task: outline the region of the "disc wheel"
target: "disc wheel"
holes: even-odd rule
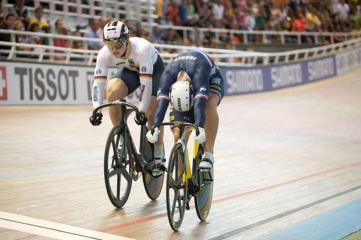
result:
[[[164,174],[158,177],[154,177],[149,173],[147,171],[143,171],[142,177],[143,179],[143,184],[146,192],[148,196],[151,200],[156,200],[159,196],[161,192],[163,186],[164,178]],[[145,140],[144,143],[144,149],[141,145],[142,152],[144,157],[147,162],[149,162],[153,161],[154,157],[153,152],[154,145],[149,142],[149,141]]]
[[[108,196],[111,202],[115,207],[120,208],[124,206],[127,201],[130,194],[131,189],[132,185],[132,174],[134,165],[133,159],[129,157],[126,142],[124,142],[124,136],[125,132],[123,127],[119,125],[113,127],[109,134],[107,139],[104,157],[104,172],[105,184]]]
[[[168,165],[166,189],[166,196],[167,212],[169,223],[172,229],[176,231],[180,228],[184,217],[186,207],[187,197],[187,181],[185,181],[185,167],[183,159],[184,159],[184,153],[182,149],[182,145],[178,142],[173,148],[171,152]]]
[[[197,156],[193,163],[194,163],[193,170],[193,176],[195,181],[199,187],[199,191],[198,192],[195,196],[195,205],[198,218],[202,221],[206,220],[209,214],[212,202],[213,192],[213,180],[214,172],[213,168],[208,172],[203,172],[199,171],[199,164],[203,154],[203,149],[201,146],[198,151]]]

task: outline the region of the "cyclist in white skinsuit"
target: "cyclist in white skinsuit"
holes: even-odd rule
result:
[[[111,21],[105,25],[103,33],[103,39],[105,46],[99,51],[94,72],[94,78],[92,92],[92,97],[93,107],[95,108],[103,104],[104,90],[106,85],[106,91],[107,101],[110,102],[123,99],[134,91],[140,86],[141,89],[139,103],[139,108],[140,114],[135,117],[135,121],[139,125],[145,124],[148,120],[148,128],[152,126],[157,99],[157,93],[160,77],[164,69],[164,63],[158,52],[151,43],[142,38],[134,37],[129,38],[129,34],[127,26],[122,21]],[[159,162],[164,161],[163,135],[155,144],[154,153],[155,160]],[[120,119],[120,106],[113,106],[109,108],[109,114],[113,125],[119,124]],[[96,116],[90,116],[90,122],[95,126],[101,124],[102,117],[102,113],[98,112]],[[107,83],[108,68],[111,66],[117,66],[118,68]]]

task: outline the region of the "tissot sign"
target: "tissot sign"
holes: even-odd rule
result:
[[[94,69],[91,67],[78,67],[40,64],[8,63],[0,62],[0,104],[26,105],[41,104],[47,105],[78,104],[91,104],[91,90],[93,78],[93,73]],[[136,100],[137,96],[137,92],[131,96],[126,99],[131,102]],[[113,73],[110,71],[109,76]]]

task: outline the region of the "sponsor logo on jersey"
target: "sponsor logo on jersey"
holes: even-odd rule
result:
[[[148,69],[144,66],[141,67],[141,72],[146,72],[147,70]]]
[[[211,83],[215,84],[220,85],[221,81],[222,80],[218,77],[216,77],[212,79],[211,82]]]
[[[125,61],[121,62],[120,62],[115,65],[120,65],[126,63]]]
[[[177,57],[173,60],[175,61],[182,60],[195,60],[198,58],[194,56],[185,55],[187,56],[183,56]]]
[[[93,98],[94,102],[97,102],[98,100],[98,87],[96,86],[94,86],[93,91]]]
[[[135,64],[134,59],[128,59],[129,65],[133,67],[135,67]]]
[[[102,71],[101,69],[97,69],[96,72],[97,75],[99,75],[103,72]]]
[[[144,93],[145,85],[141,85],[140,98],[139,96],[140,103],[142,101],[143,93]]]

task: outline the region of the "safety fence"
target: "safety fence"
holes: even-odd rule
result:
[[[65,65],[71,65],[94,66],[98,52],[95,50],[86,50],[88,42],[97,42],[101,43],[102,39],[98,39],[43,33],[35,33],[19,31],[0,30],[0,33],[10,34],[14,40],[16,35],[22,35],[48,38],[50,41],[50,46],[18,43],[12,42],[0,42],[0,50],[1,58],[10,61],[36,62],[49,63],[55,63]],[[317,47],[281,52],[264,53],[229,49],[201,48],[201,50],[208,53],[217,63],[220,67],[227,66],[258,66],[290,63],[302,61],[314,58],[318,58],[327,56],[360,46],[361,38],[357,38],[335,44],[331,44]],[[153,44],[158,49],[166,64],[170,61],[180,52],[199,48],[192,46],[188,46],[161,44]],[[71,41],[82,41],[85,49],[65,48],[52,46],[53,38],[64,39]],[[64,60],[55,60],[54,56],[63,56]],[[22,50],[19,48],[26,46],[31,50]],[[2,49],[7,47],[9,49]]]

